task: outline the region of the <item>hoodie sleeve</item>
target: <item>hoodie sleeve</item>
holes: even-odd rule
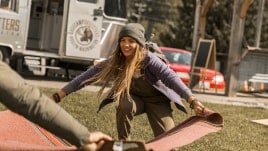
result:
[[[78,90],[79,90],[89,84],[91,83],[87,82],[87,80],[88,80],[94,76],[101,71],[103,66],[109,61],[107,60],[104,61],[98,64],[91,67],[87,70],[76,77],[61,89],[67,94],[67,95]]]

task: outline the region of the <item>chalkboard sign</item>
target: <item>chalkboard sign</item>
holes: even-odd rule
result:
[[[196,56],[195,65],[193,66],[198,67],[204,67],[204,68],[206,67],[207,59],[209,55],[209,53],[211,49],[211,43],[208,41],[204,41],[200,43],[198,48],[197,50],[199,51],[196,51]]]
[[[200,39],[198,45],[198,46],[194,55],[194,58],[191,70],[191,78],[190,82],[189,87],[192,88],[202,80],[204,82],[201,84],[205,84],[204,81],[206,80],[204,79],[206,76],[206,72],[200,72],[201,70],[199,69],[210,69],[215,70],[216,66],[216,49],[215,40],[210,40]],[[205,89],[204,85],[203,86],[203,90]]]
[[[215,69],[216,56],[215,53],[215,40],[210,40],[200,39],[198,45],[197,49],[195,53],[195,58],[193,64],[193,68],[197,67],[202,68],[208,68]]]

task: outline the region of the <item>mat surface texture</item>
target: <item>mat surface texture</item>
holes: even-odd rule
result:
[[[49,132],[38,126],[37,125],[30,122],[23,117],[17,114],[7,110],[8,111],[1,111],[0,114],[0,150],[3,151],[22,151],[20,150],[27,151],[73,151],[77,149],[73,146],[71,146],[66,143]]]

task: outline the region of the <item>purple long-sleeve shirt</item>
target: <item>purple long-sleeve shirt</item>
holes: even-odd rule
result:
[[[153,87],[154,87],[162,93],[172,101],[175,102],[177,107],[182,111],[186,113],[186,110],[183,103],[181,99],[181,97],[187,100],[189,97],[193,95],[192,91],[186,86],[173,70],[170,69],[164,62],[160,60],[157,56],[150,52],[148,52],[146,57],[144,61],[144,73],[145,77]],[[65,86],[62,90],[67,94],[69,94],[82,88],[87,84],[83,82],[89,79],[101,71],[102,67],[97,65],[90,68],[75,78]],[[108,59],[106,63],[110,62],[108,61]]]

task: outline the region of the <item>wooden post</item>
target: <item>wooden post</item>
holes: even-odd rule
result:
[[[200,16],[201,4],[201,0],[196,0],[196,6],[195,13],[194,28],[193,34],[192,49],[193,53],[195,53],[198,40],[200,35],[199,36],[199,32],[198,29],[199,31],[200,21]]]
[[[237,87],[238,83],[237,78],[238,80],[239,70],[239,66],[241,55],[240,57],[242,44],[242,39],[244,31],[244,27],[245,17],[247,10],[252,1],[253,0],[235,0],[233,9],[232,26],[230,40],[229,50],[228,57],[228,63],[227,67],[226,78],[227,86],[225,90],[225,95],[230,96],[235,96],[238,88]]]
[[[196,0],[195,18],[194,29],[193,37],[192,48],[193,51],[196,51],[196,47],[199,39],[202,38],[204,39],[205,38],[204,36],[206,32],[205,33],[206,21],[206,16],[209,9],[212,4],[213,4],[214,0]]]
[[[204,38],[203,39],[205,38],[205,33],[206,33],[205,29],[206,25],[206,19],[207,13],[211,5],[213,4],[214,0],[205,0],[202,5],[200,19],[200,27],[199,25],[200,38]]]
[[[259,48],[261,37],[261,33],[262,25],[264,10],[265,0],[259,0],[258,3],[259,1],[258,12],[257,19],[257,23],[256,28],[257,26],[256,30],[255,41],[255,47],[258,48]]]

